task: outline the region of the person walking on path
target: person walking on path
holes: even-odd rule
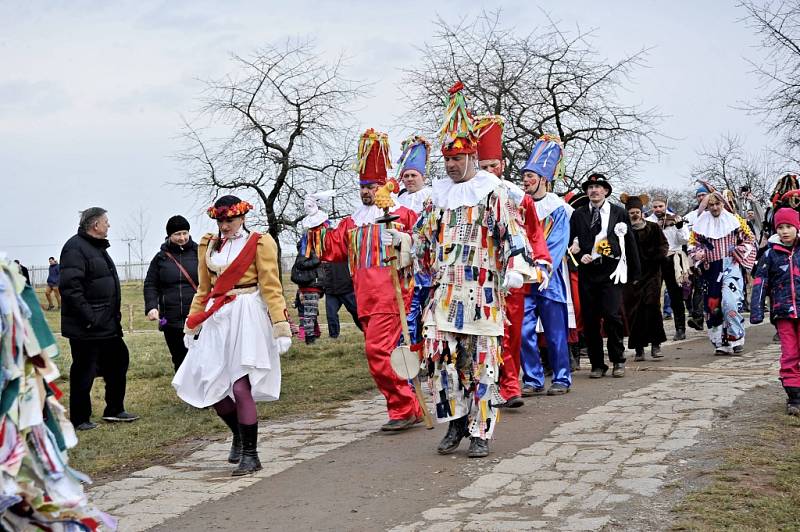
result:
[[[392,269],[386,262],[387,257],[410,258],[411,231],[417,218],[416,213],[398,204],[390,212],[397,217],[391,230],[378,220],[384,217],[384,211],[375,204],[376,191],[387,183],[387,168],[391,167],[387,134],[368,129],[360,137],[358,153],[359,182],[362,205],[340,222],[336,229],[327,232],[323,259],[330,262],[348,260],[355,290],[359,320],[363,328],[365,339],[365,353],[370,372],[379,390],[386,400],[389,420],[380,429],[391,432],[409,429],[423,419],[422,409],[408,381],[399,377],[392,368],[390,358],[402,335],[399,310],[392,278]],[[398,275],[406,311],[411,303],[413,287],[405,273],[410,273],[409,264],[398,264]],[[398,254],[390,248],[400,248]]]
[[[572,384],[571,360],[569,346],[569,314],[567,293],[570,288],[569,274],[566,257],[570,236],[570,219],[574,210],[563,199],[548,190],[557,178],[562,177],[564,172],[563,149],[559,139],[546,134],[536,142],[528,160],[521,170],[527,197],[532,199],[546,239],[546,243],[553,265],[553,270],[549,283],[526,287],[524,302],[521,352],[523,376],[523,396],[544,393],[545,376],[540,355],[538,330],[542,331],[546,345],[547,360],[552,371],[551,384],[546,395],[561,395],[569,392]]]
[[[171,382],[180,399],[198,408],[212,406],[234,435],[228,461],[239,465],[231,474],[239,477],[262,469],[257,450],[258,423],[256,401],[273,401],[279,398],[281,386],[281,366],[279,357],[291,347],[291,332],[279,274],[277,246],[270,235],[249,231],[245,224],[245,216],[253,207],[232,194],[219,198],[207,212],[217,223],[219,233],[203,235],[198,247],[198,285],[184,329],[188,354]]]
[[[667,196],[657,195],[651,200],[652,212],[645,220],[657,223],[665,235],[669,247],[667,255],[661,263],[661,276],[666,287],[665,302],[668,301],[675,326],[675,333],[673,340],[677,341],[685,339],[686,315],[683,294],[683,285],[689,282],[689,259],[683,249],[688,243],[689,235],[689,226],[682,217],[673,213],[668,210]],[[666,320],[666,304],[664,311]]]
[[[609,368],[604,362],[603,342],[600,323],[607,336],[608,357],[613,366],[612,377],[625,377],[625,362],[621,311],[623,285],[637,280],[640,273],[639,254],[627,212],[621,207],[612,204],[606,199],[612,192],[611,185],[603,174],[591,174],[581,187],[589,197],[590,204],[575,211],[571,218],[571,239],[579,239],[570,247],[573,255],[580,258],[579,275],[580,296],[585,335],[592,368],[589,378],[602,378]]]
[[[509,197],[517,206],[521,216],[520,220],[523,225],[534,255],[543,259],[543,264],[550,264],[549,254],[534,202],[522,189],[513,183],[504,179],[505,162],[503,158],[502,148],[503,118],[496,115],[475,117],[474,127],[477,138],[477,155],[479,168],[498,177],[507,191]],[[523,286],[509,291],[505,298],[507,321],[505,325],[502,347],[502,363],[499,368],[498,386],[500,395],[504,401],[498,407],[509,408],[517,408],[525,405],[522,397],[524,393],[520,383],[521,357],[525,300],[525,296],[529,291],[530,285]],[[546,281],[537,286],[547,286]]]
[[[60,266],[54,257],[49,257],[48,262],[49,262],[48,275],[46,282],[45,296],[48,302],[48,306],[47,310],[52,310],[56,309],[60,310],[61,306],[61,297],[58,286],[60,279]],[[52,298],[56,299],[57,307],[54,306]]]
[[[522,287],[523,283],[544,280],[549,272],[549,261],[535,262],[516,204],[508,197],[508,189],[496,175],[476,168],[477,137],[462,93],[463,85],[459,81],[450,90],[450,99],[440,135],[447,177],[433,182],[433,194],[415,228],[414,243],[419,265],[433,276],[435,289],[423,318],[423,352],[438,422],[448,422],[448,431],[436,449],[441,455],[455,452],[464,437],[470,436],[469,457],[486,457],[489,453],[489,442],[496,427],[498,404],[503,402],[497,383],[502,354],[502,339],[507,315],[504,299],[510,289]]]
[[[129,365],[129,351],[124,341],[121,323],[121,295],[119,279],[115,265],[107,251],[109,246],[108,233],[111,226],[105,208],[91,207],[81,213],[78,232],[63,245],[59,261],[61,265],[59,287],[62,297],[61,320],[61,334],[69,340],[72,358],[70,370],[70,420],[77,430],[90,430],[97,426],[91,419],[92,409],[90,393],[96,376],[102,375],[105,382],[105,408],[102,418],[109,422],[130,422],[139,419],[137,415],[126,412],[124,407],[127,373]]]
[[[643,361],[645,347],[651,345],[651,358],[656,359],[662,358],[661,345],[666,339],[661,309],[662,264],[667,255],[669,245],[665,235],[657,223],[645,220],[642,215],[643,209],[650,199],[646,194],[636,196],[623,193],[620,197],[626,208],[637,243],[641,272],[638,282],[625,284],[623,292],[623,307],[629,332],[628,347],[635,350],[635,361]]]
[[[764,319],[764,305],[766,296],[770,297],[770,313],[776,324],[781,344],[780,371],[779,375],[787,397],[787,414],[800,417],[800,317],[795,303],[800,299],[800,246],[797,236],[800,229],[800,216],[796,210],[784,207],[777,210],[772,221],[780,241],[776,243],[770,243],[756,266],[752,289],[750,322],[754,324],[761,323]]]
[[[685,298],[688,317],[687,321],[687,325],[698,331],[704,330],[704,314],[703,305],[704,283],[702,279],[702,274],[694,263],[690,267],[690,283],[691,287],[688,298]],[[694,223],[699,215],[700,207],[706,195],[710,192],[708,187],[704,184],[700,183],[695,192],[695,197],[697,201],[697,207],[684,216],[687,228],[690,234]]]
[[[712,190],[704,199],[699,208],[700,214],[693,224],[689,245],[689,253],[701,273],[704,290],[704,305],[709,338],[717,355],[737,355],[742,352],[745,341],[744,319],[741,315],[743,296],[743,279],[741,266],[751,268],[755,262],[756,250],[754,236],[744,220],[735,215],[722,194]]]
[[[175,372],[177,372],[187,353],[187,349],[183,341],[183,326],[188,315],[198,282],[198,269],[197,244],[191,239],[189,222],[182,216],[178,215],[169,218],[166,226],[167,238],[151,261],[144,281],[143,290],[145,305],[145,312],[149,320],[158,321],[159,327],[163,334],[170,353]]]
[[[431,186],[425,186],[425,180],[428,173],[430,144],[424,137],[414,136],[403,142],[403,153],[398,161],[399,167],[398,174],[405,188],[399,195],[397,200],[399,204],[406,207],[419,216],[423,209],[425,202],[429,200],[432,192]],[[416,350],[421,348],[422,336],[422,311],[428,301],[432,284],[430,276],[425,272],[419,271],[414,274],[414,289],[411,303],[407,317],[408,327],[411,338],[410,342]]]

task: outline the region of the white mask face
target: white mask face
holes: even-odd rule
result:
[[[319,207],[315,199],[311,197],[307,197],[304,201],[304,211],[306,215],[310,216],[319,211]]]

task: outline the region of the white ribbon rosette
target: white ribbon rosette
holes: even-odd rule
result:
[[[615,235],[617,235],[619,241],[621,252],[621,256],[615,271],[608,277],[616,284],[623,284],[627,283],[627,264],[625,242],[624,238],[627,233],[627,224],[620,222],[615,225],[614,230]]]

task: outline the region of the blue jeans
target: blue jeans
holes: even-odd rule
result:
[[[526,295],[522,331],[521,354],[521,363],[523,374],[523,385],[538,388],[544,386],[544,375],[538,346],[536,328],[538,320],[541,319],[548,348],[548,354],[553,372],[552,383],[558,383],[571,387],[571,370],[569,349],[567,341],[568,329],[567,304],[542,297],[534,287],[531,294]]]

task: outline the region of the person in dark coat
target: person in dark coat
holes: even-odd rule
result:
[[[611,204],[607,199],[613,189],[603,174],[592,174],[582,185],[584,192],[589,196],[590,204],[575,211],[570,220],[572,246],[570,250],[579,262],[579,289],[585,336],[592,368],[589,378],[602,378],[609,368],[604,362],[603,341],[601,333],[601,319],[606,336],[609,359],[613,365],[612,377],[623,377],[625,373],[625,364],[621,310],[623,284],[638,279],[640,268],[636,242],[627,212],[621,207]],[[621,238],[624,243],[625,255],[620,244]]]
[[[191,239],[189,222],[182,216],[176,215],[169,219],[166,226],[167,238],[150,263],[143,287],[146,316],[152,321],[158,320],[170,353],[176,373],[188,351],[183,340],[183,329],[198,283],[198,269],[197,244]]]
[[[49,257],[49,263],[48,276],[46,280],[46,286],[45,295],[48,302],[48,306],[47,310],[52,310],[56,308],[53,304],[52,297],[50,296],[54,296],[57,302],[59,311],[61,306],[61,296],[58,288],[60,276],[60,266],[54,257]]]
[[[661,345],[666,339],[661,311],[661,286],[662,280],[661,267],[669,249],[669,244],[663,231],[657,223],[645,220],[642,215],[642,209],[649,199],[646,194],[639,196],[629,196],[623,193],[620,198],[624,203],[637,241],[641,272],[640,281],[626,284],[623,290],[623,309],[629,331],[628,347],[635,350],[635,361],[644,361],[644,348],[650,345],[652,359],[662,358]]]
[[[344,262],[323,262],[322,266],[323,272],[323,286],[326,302],[326,313],[329,337],[338,338],[340,331],[340,320],[338,314],[342,304],[350,314],[360,331],[361,327],[358,317],[355,295],[348,263]]]
[[[102,375],[105,381],[105,409],[102,418],[109,422],[131,422],[139,417],[124,410],[129,353],[124,341],[121,323],[121,295],[119,278],[113,261],[106,251],[110,244],[107,239],[110,224],[105,209],[93,207],[82,212],[78,232],[65,243],[60,254],[61,273],[59,287],[62,297],[61,320],[61,334],[69,340],[72,357],[70,372],[70,419],[77,430],[88,430],[97,427],[91,420],[92,411],[90,394],[95,376]]]

